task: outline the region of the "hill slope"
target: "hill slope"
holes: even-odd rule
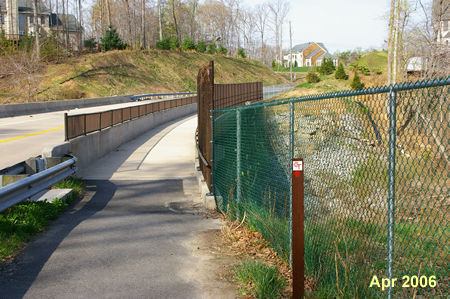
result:
[[[215,61],[215,83],[234,83],[256,81],[261,81],[266,85],[288,82],[284,78],[278,75],[261,63],[253,60],[217,55],[201,54],[193,52],[181,52],[152,50],[150,51],[115,51],[85,55],[67,60],[59,64],[48,64],[40,74],[40,78],[37,84],[37,95],[31,95],[32,101],[43,101],[59,99],[87,98],[129,94],[135,94],[167,92],[195,91],[197,74],[199,69],[211,60]],[[4,103],[21,102],[28,97],[28,91],[18,77],[9,79],[7,84],[0,82],[0,101]]]

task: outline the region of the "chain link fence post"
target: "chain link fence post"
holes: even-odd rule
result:
[[[395,158],[396,150],[395,152],[396,140],[396,93],[393,89],[392,85],[389,94],[389,154],[388,159],[389,163],[388,170],[388,242],[387,271],[389,282],[387,293],[387,298],[391,299],[392,287],[392,260],[393,256],[394,228],[395,190]]]
[[[236,203],[237,201],[236,210],[236,215],[237,219],[240,219],[239,211],[241,200],[241,109],[238,108],[236,111]]]

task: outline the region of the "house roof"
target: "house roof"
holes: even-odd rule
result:
[[[66,19],[67,20],[65,20],[68,26],[68,30],[71,31],[77,31],[81,29],[81,27],[78,21],[75,17],[74,15],[70,14],[66,15],[65,14]],[[56,25],[63,26],[64,16],[65,15],[61,14],[52,14],[51,17],[51,22],[52,26],[58,26]]]
[[[308,43],[299,44],[294,46],[292,50],[294,52],[301,52],[307,48],[315,42],[306,42]],[[319,42],[315,43],[318,44],[321,48],[327,52],[328,52],[327,48],[325,47],[323,43]]]
[[[308,59],[312,57],[321,51],[323,49],[317,49],[311,53],[304,58]]]
[[[18,5],[20,13],[21,12],[32,12],[33,10],[33,4],[32,0],[18,0]],[[50,12],[50,10],[44,5],[42,1],[39,1],[39,10],[41,14],[46,14]],[[0,0],[0,11],[6,11],[6,0]]]
[[[327,52],[322,54],[318,57],[318,59],[329,58],[335,59],[336,58],[335,56],[330,54],[330,53]]]

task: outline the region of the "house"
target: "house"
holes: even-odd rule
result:
[[[448,1],[444,0],[434,0],[432,7],[432,20],[437,31],[436,39],[437,43],[442,45],[449,46],[450,42],[450,5]]]
[[[297,66],[301,67],[306,66],[320,66],[324,58],[331,58],[335,67],[338,63],[338,59],[329,53],[327,49],[323,43],[310,42],[306,43],[297,45],[292,48],[292,62],[294,66],[297,61]],[[291,61],[291,56],[289,52],[288,54],[283,57],[283,59],[285,66],[289,66],[289,61]]]
[[[424,57],[418,56],[409,58],[406,65],[406,71],[409,73],[420,73],[428,70],[429,64],[433,64],[438,59],[444,62],[448,61],[448,58],[450,46],[450,5],[448,1],[442,0],[434,0],[432,7],[432,20],[433,26],[436,30],[433,44],[437,47],[433,52],[433,57]],[[445,63],[441,68],[446,70]]]
[[[34,19],[33,0],[0,0],[0,32],[6,36],[9,40],[19,40],[21,36],[28,35],[34,35],[35,22],[39,25],[41,35],[45,36],[50,35],[52,31],[56,33],[60,40],[64,40],[66,31],[68,34],[69,46],[76,50],[79,44],[79,40],[81,39],[82,29],[75,17],[69,14],[62,15],[53,13],[39,0],[38,1],[38,9],[37,20]]]

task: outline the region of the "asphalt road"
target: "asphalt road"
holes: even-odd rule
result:
[[[195,214],[192,205],[199,198],[198,187],[194,174],[194,134],[197,118],[165,124],[130,142],[91,166],[98,171],[94,174],[88,170],[90,179],[86,181],[87,193],[84,199],[74,205],[53,224],[49,230],[39,236],[9,265],[0,270],[0,298],[206,298],[195,269],[202,261],[192,253],[195,249],[188,246],[197,232],[220,228],[220,220],[206,219]],[[168,171],[162,171],[156,157],[166,161]],[[118,155],[122,158],[120,163],[112,164],[108,162],[117,161]],[[169,145],[174,149],[167,153]],[[179,158],[172,160],[173,154]]]
[[[44,148],[53,146],[64,142],[64,113],[73,114],[102,111],[112,109],[136,105],[136,102],[126,103],[62,111],[30,115],[5,118],[0,118],[0,169],[16,164],[29,158],[37,156],[41,154]],[[151,102],[152,101],[140,101],[139,105]]]

